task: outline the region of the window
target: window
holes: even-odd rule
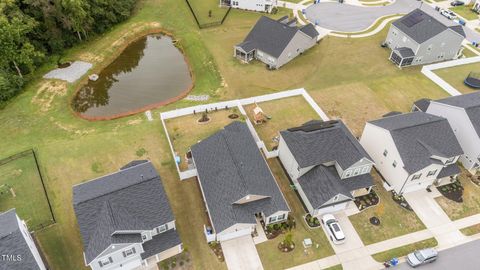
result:
[[[369,170],[369,166],[365,166],[362,168],[362,172],[360,173],[364,174],[368,172]]]
[[[147,235],[146,234],[142,234],[142,239],[145,240],[147,239]]]
[[[345,177],[350,177],[352,173],[352,171],[351,170],[347,170],[345,173]]]
[[[269,223],[271,223],[277,221],[277,216],[273,216],[269,218]]]
[[[354,176],[358,175],[360,172],[360,168],[357,168],[355,169],[353,175],[354,173]]]
[[[298,165],[297,170],[298,171],[300,171],[300,167]]]
[[[385,149],[383,153],[384,156],[386,157],[388,155],[388,151]]]
[[[437,170],[433,170],[433,171],[428,172],[427,177],[431,176],[436,174]]]
[[[420,179],[420,178],[422,174],[421,173],[419,174],[413,175],[412,180],[412,181],[415,180]]]
[[[285,214],[281,214],[283,215],[279,215],[277,218],[278,221],[284,220],[285,218]]]
[[[113,259],[110,257],[106,258],[105,258],[98,261],[101,268],[102,267],[108,265],[112,263],[113,263]]]
[[[122,253],[125,258],[130,256],[136,253],[136,251],[134,247],[131,247],[133,248],[123,251]]]
[[[156,230],[158,234],[161,233],[165,232],[168,228],[168,226],[169,225],[166,224],[162,225],[156,228]]]
[[[395,160],[392,165],[395,169],[397,165],[397,162]]]
[[[333,198],[333,202],[334,202],[338,201],[339,197],[339,195],[337,195]]]

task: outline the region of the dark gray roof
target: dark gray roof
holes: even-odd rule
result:
[[[244,51],[248,52],[252,50],[252,48],[258,49],[274,57],[278,58],[293,38],[298,31],[301,31],[313,38],[318,36],[318,32],[313,27],[307,25],[302,27],[303,31],[295,26],[288,26],[287,23],[280,20],[274,20],[263,15],[258,21],[242,43],[238,44],[237,46],[242,48]]]
[[[420,99],[414,102],[414,105],[419,111],[426,112],[430,104],[430,101],[432,100],[425,98],[421,99]]]
[[[470,120],[476,131],[478,136],[480,136],[480,92],[474,92],[472,93],[454,96],[434,101],[437,102],[442,103],[453,106],[457,107],[464,108]]]
[[[404,47],[400,47],[400,48],[393,49],[398,52],[399,55],[403,58],[407,58],[414,57],[415,55],[415,54],[411,48]]]
[[[419,9],[416,9],[399,19],[393,22],[394,27],[395,26],[415,41],[420,44],[426,41],[444,31],[448,28],[448,27],[434,17]]]
[[[156,235],[152,237],[152,239],[148,241],[143,244],[144,251],[141,255],[142,259],[148,258],[161,252],[181,244],[181,240],[177,234],[176,230],[171,229],[167,231]]]
[[[138,242],[138,236],[131,235],[123,236],[112,235],[115,231],[130,230],[151,230],[174,219],[172,212],[159,175],[150,162],[145,162],[132,166],[127,166],[117,172],[73,187],[73,199],[75,212],[83,240],[85,256],[88,264],[112,244],[120,242],[124,243],[128,239],[134,243]]]
[[[452,26],[449,26],[450,29],[459,34],[465,38],[466,36],[465,32],[462,25],[456,25]]]
[[[257,146],[246,124],[241,122],[235,121],[208,138],[192,146],[192,154],[197,169],[199,182],[203,191],[213,227],[219,233],[237,223],[255,223],[255,213],[262,212],[267,216],[279,211],[290,211],[288,206],[277,184]],[[233,203],[248,195],[268,196],[269,197],[243,204],[235,204]]]
[[[403,161],[405,170],[409,173],[414,173],[423,168],[431,164],[438,162],[430,157],[434,155],[446,158],[449,158],[463,154],[463,152],[447,120],[447,119],[422,112],[413,112],[370,121],[369,123],[383,128],[389,131],[395,143],[397,149]]]
[[[0,255],[12,255],[21,257],[21,261],[14,261],[0,260],[0,270],[36,270],[40,269],[19,227],[15,208],[0,214]]]
[[[403,113],[396,111],[392,111],[387,113],[381,116],[383,117],[387,117],[396,115],[401,114]]]
[[[454,164],[452,164],[442,168],[442,169],[438,175],[437,177],[438,179],[441,178],[445,177],[452,176],[456,175],[460,173],[460,169],[458,165]]]
[[[336,161],[343,170],[347,168],[364,158],[372,160],[357,140],[347,128],[341,120],[337,120],[325,122],[318,120],[313,120],[299,127],[279,132],[300,167],[304,168],[334,161]]]
[[[341,194],[352,199],[351,191],[352,191],[362,188],[367,188],[373,186],[373,181],[370,174],[364,174],[345,179],[341,179],[337,172],[336,168],[333,166],[326,166],[320,165],[315,167],[303,175],[298,180],[298,182],[304,192],[310,203],[315,208],[319,208],[336,195]]]

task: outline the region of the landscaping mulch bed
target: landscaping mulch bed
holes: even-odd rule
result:
[[[379,218],[375,217],[371,217],[369,220],[372,225],[379,226],[381,222],[380,222]]]
[[[296,223],[294,218],[289,216],[287,220],[284,222],[265,226],[265,225],[262,220],[262,226],[264,227],[266,236],[269,240],[275,238],[281,234],[291,230],[292,229],[296,227]]]
[[[460,183],[461,182],[457,181],[455,182],[450,184],[444,185],[437,187],[438,191],[446,198],[459,203],[463,202],[463,188]]]
[[[305,219],[305,221],[310,228],[316,228],[320,227],[320,222],[317,217],[313,217],[309,214],[307,214],[304,219]]]
[[[235,119],[239,118],[239,115],[235,113],[233,113],[229,115],[228,118],[231,119]]]
[[[295,247],[295,244],[293,243],[289,244],[291,245],[285,244],[283,241],[279,243],[278,248],[281,252],[287,253],[293,251]]]
[[[198,123],[200,123],[204,124],[209,122],[210,120],[210,119],[206,113],[203,113],[201,118],[198,119]]]
[[[396,194],[396,192],[392,191],[392,199],[400,206],[404,209],[408,210],[409,211],[413,211],[413,210],[404,197],[401,195]]]
[[[191,260],[191,256],[188,251],[187,253],[186,251],[182,253],[175,256],[162,261],[158,264],[160,270],[182,270],[193,269],[193,264]]]
[[[370,207],[373,206],[377,205],[379,202],[379,198],[377,194],[372,190],[369,194],[357,197],[356,197],[354,201],[358,209],[361,211]]]
[[[223,253],[222,248],[219,242],[211,242],[210,241],[209,246],[215,254],[217,258],[220,262],[222,262],[224,261],[224,257]]]

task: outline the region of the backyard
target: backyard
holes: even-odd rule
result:
[[[296,246],[293,251],[286,253],[279,251],[277,247],[280,241],[284,241],[285,235],[280,235],[276,238],[260,244],[256,246],[263,265],[265,269],[284,269],[325,257],[329,256],[334,254],[333,250],[324,233],[320,227],[315,229],[309,229],[304,221],[302,220],[305,213],[303,206],[294,190],[290,187],[290,183],[283,170],[278,159],[269,159],[268,163],[279,185],[281,190],[285,197],[292,211],[290,215],[294,217],[296,222],[296,228],[292,230],[293,240]],[[310,238],[313,242],[313,246],[305,250],[302,245],[302,241],[306,238]]]
[[[375,186],[374,189],[380,199],[378,205],[368,208],[357,214],[348,217],[365,245],[371,244],[410,233],[425,229],[425,227],[413,211],[406,210],[401,207],[392,199],[392,195],[383,188],[381,179],[377,172],[372,172]],[[369,220],[373,216],[377,217],[380,221],[380,226],[372,225]]]
[[[474,63],[472,64],[462,65],[448,68],[435,70],[434,73],[436,74],[452,86],[462,93],[470,93],[475,90],[464,84],[465,79],[469,74],[471,72],[475,72],[480,73],[480,63]]]
[[[260,138],[265,144],[268,150],[272,150],[273,147],[278,145],[278,141],[279,132],[286,129],[299,126],[310,120],[317,119],[321,119],[319,115],[318,115],[304,98],[303,96],[295,96],[286,98],[258,103],[257,104],[263,111],[265,115],[265,122],[263,123],[255,124],[254,117],[254,109],[257,105],[253,104],[244,106],[247,115],[254,126]]]
[[[205,24],[219,22],[223,19],[227,12],[228,8],[219,6],[219,0],[188,0],[200,24]],[[184,1],[186,0],[179,0]]]

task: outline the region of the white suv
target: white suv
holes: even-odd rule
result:
[[[449,10],[445,9],[444,9],[440,11],[440,14],[447,18],[451,20],[453,20],[457,18],[457,15],[453,12]]]
[[[327,214],[323,216],[321,221],[326,231],[327,231],[332,242],[336,244],[341,244],[345,242],[345,235],[342,230],[338,222],[333,215],[329,214]]]

